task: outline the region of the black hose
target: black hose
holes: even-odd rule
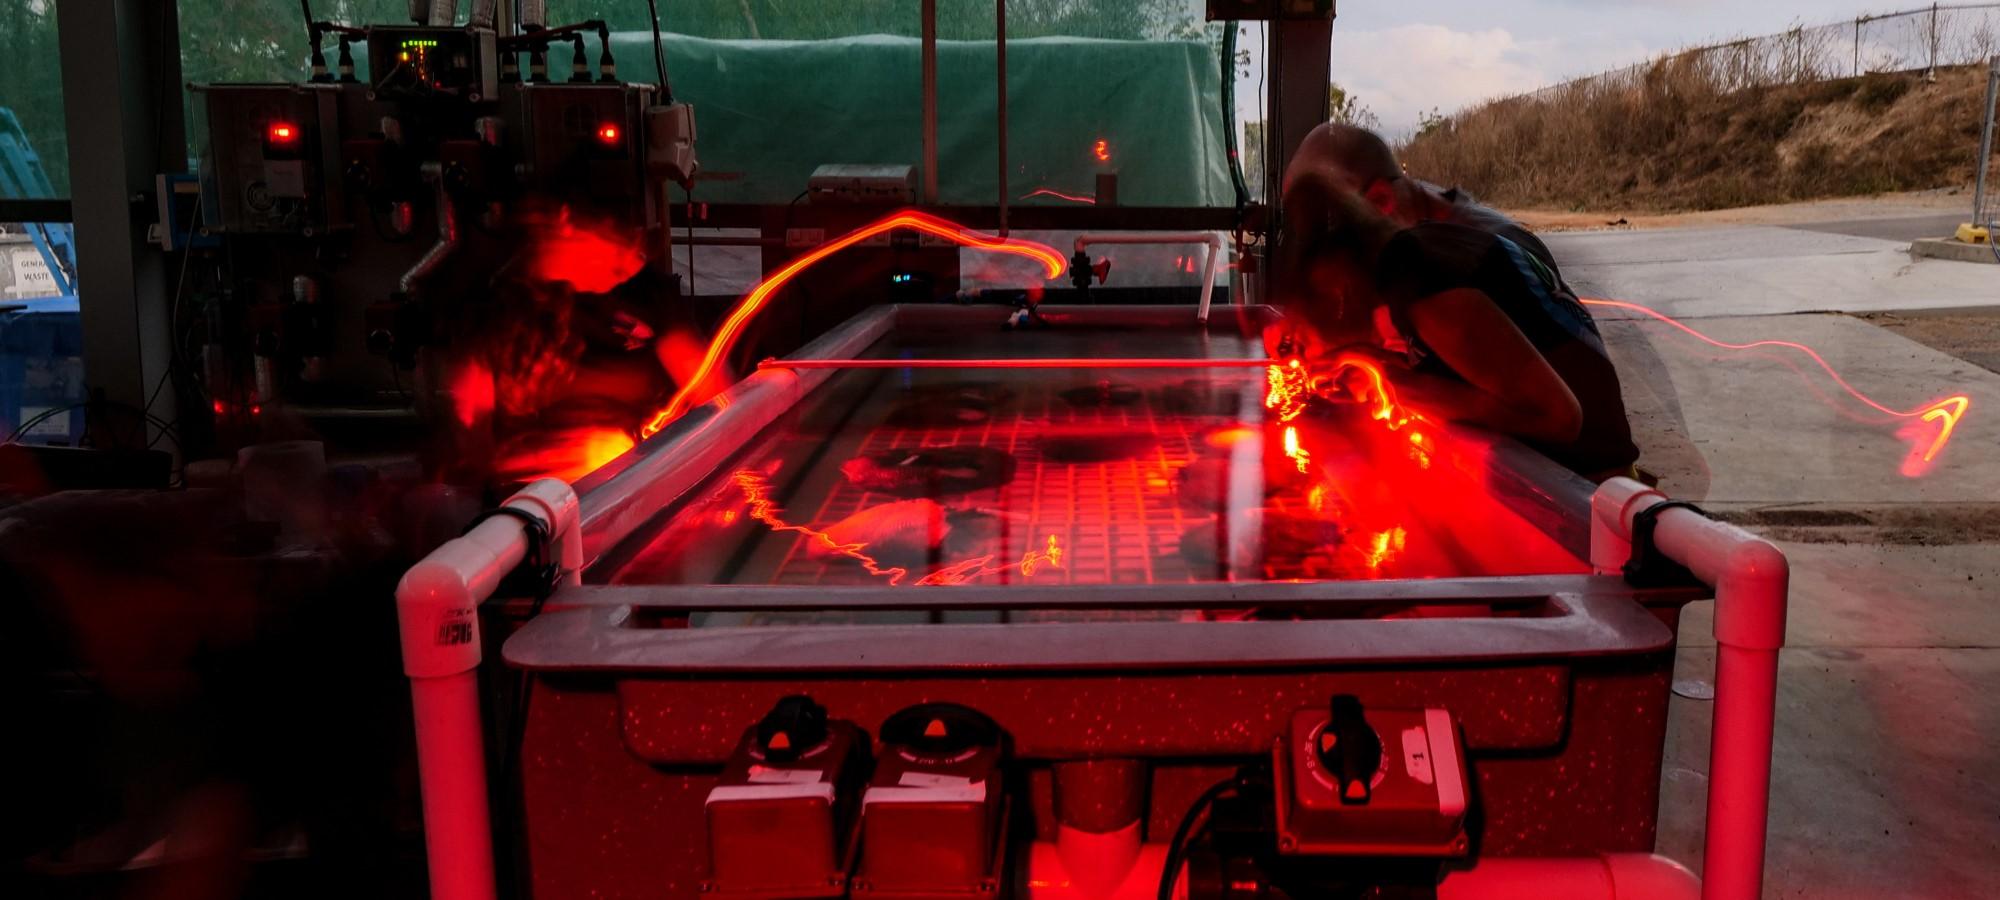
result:
[[[1246,773],[1240,772],[1206,789],[1193,803],[1178,825],[1168,845],[1157,892],[1157,900],[1172,900],[1173,888],[1181,868],[1185,864],[1188,846],[1194,836],[1197,822],[1202,821],[1202,814],[1224,795],[1260,784],[1259,780]]]
[[[648,0],[658,82],[661,93],[661,104],[671,105],[673,100],[668,73],[659,14],[657,0]]]
[[[1231,178],[1236,200],[1237,217],[1239,225],[1248,202],[1248,191],[1239,153],[1234,65],[1236,57],[1239,23],[1233,19],[1223,23],[1226,29],[1221,62],[1225,145]]]

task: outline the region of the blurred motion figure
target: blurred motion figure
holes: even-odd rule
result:
[[[1523,440],[1564,465],[1595,480],[1631,473],[1639,452],[1633,442],[1615,370],[1592,316],[1561,277],[1548,248],[1521,225],[1455,191],[1443,191],[1406,175],[1383,139],[1363,129],[1329,122],[1309,134],[1284,176],[1284,225],[1277,244],[1273,291],[1298,325],[1268,336],[1274,350],[1323,362],[1340,353],[1358,353],[1381,364],[1400,399],[1426,414],[1491,429]]]

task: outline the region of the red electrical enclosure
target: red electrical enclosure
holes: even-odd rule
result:
[[[1456,724],[1446,709],[1363,709],[1354,696],[1340,695],[1326,708],[1298,710],[1292,717],[1289,732],[1275,752],[1278,847],[1284,854],[1362,856],[1456,856],[1465,854],[1468,845],[1464,824],[1469,801],[1465,756]]]
[[[825,710],[806,696],[792,696],[781,699],[762,721],[745,733],[704,804],[708,829],[709,873],[703,893],[742,898],[803,898],[836,897],[845,895],[854,790],[866,772],[867,738],[853,723],[827,720]]]
[[[862,848],[852,887],[855,896],[900,897],[969,897],[998,894],[1004,853],[1000,844],[1005,798],[1000,766],[1004,757],[1004,738],[998,726],[982,713],[954,704],[921,704],[892,715],[881,727],[881,754],[862,803]]]

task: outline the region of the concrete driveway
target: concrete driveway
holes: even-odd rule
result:
[[[1930,433],[1852,399],[1805,355],[1784,348],[1722,351],[1635,313],[1602,315],[1648,467],[1664,475],[1664,488],[1777,539],[1795,566],[1788,647],[1782,658],[1766,896],[1824,898],[1988,898],[2000,896],[2000,692],[2000,491],[2000,375],[1842,313],[2000,305],[2000,267],[1908,258],[1909,233],[1936,223],[1846,218],[1828,222],[1548,235],[1567,275],[1581,292],[1631,301],[1671,314],[1723,341],[1789,340],[1813,346],[1858,389],[1895,410],[1914,410],[1944,395],[1963,394],[1973,401],[1954,436],[1926,473],[1912,478],[1899,470],[1912,445]],[[1695,865],[1700,858],[1714,656],[1706,603],[1685,616],[1663,787],[1661,852]]]

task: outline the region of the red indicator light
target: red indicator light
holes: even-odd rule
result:
[[[212,404],[213,413],[218,416],[224,415],[226,411],[225,404],[220,400],[215,400]]]
[[[622,136],[622,131],[618,125],[608,123],[600,126],[596,132],[597,139],[602,143],[608,145],[618,144]]]
[[[298,127],[286,122],[274,122],[268,126],[267,133],[268,139],[275,144],[288,144],[296,141],[299,135]]]
[[[1093,153],[1096,159],[1100,161],[1109,161],[1111,157],[1108,141],[1103,139],[1098,139],[1093,146]]]

